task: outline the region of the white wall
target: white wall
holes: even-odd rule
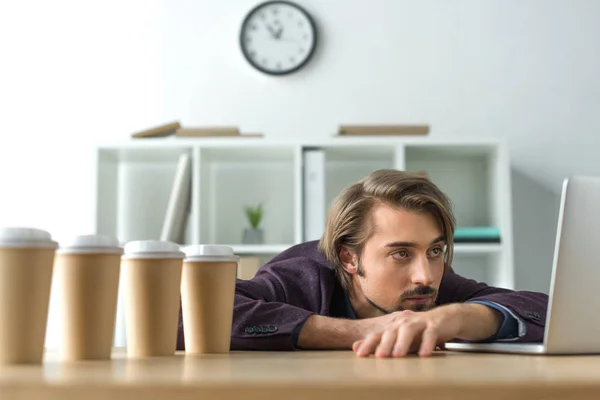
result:
[[[87,231],[93,228],[93,147],[99,141],[122,137],[131,131],[152,122],[159,113],[160,51],[160,4],[156,1],[138,0],[80,1],[70,0],[46,1],[25,0],[17,2],[0,1],[0,141],[0,182],[4,188],[0,206],[0,223],[36,225],[49,230],[57,236],[69,235],[72,231]]]
[[[333,135],[339,123],[431,123],[431,135],[490,135],[507,137],[511,147],[514,174],[515,248],[519,288],[547,291],[556,212],[556,197],[563,177],[571,173],[600,174],[600,164],[592,160],[600,148],[597,131],[600,126],[600,2],[593,0],[371,0],[297,0],[313,14],[320,28],[320,45],[314,60],[304,71],[286,78],[271,78],[254,71],[242,58],[238,45],[239,25],[256,0],[178,0],[42,1],[0,2],[0,168],[0,184],[4,188],[0,206],[0,224],[39,225],[59,237],[94,229],[93,150],[98,143],[125,138],[133,131],[178,118],[185,125],[235,124],[245,131],[264,132],[268,137],[315,136]]]
[[[395,0],[303,0],[298,2],[312,12],[320,29],[320,46],[313,62],[297,75],[280,79],[263,76],[247,65],[238,48],[239,27],[246,12],[255,4],[256,0],[240,0],[224,2],[191,0],[164,7],[163,111],[187,124],[236,124],[248,132],[263,132],[269,136],[314,136],[333,135],[339,123],[429,123],[432,127],[431,135],[493,135],[507,138],[511,148],[514,177],[515,250],[518,288],[548,291],[561,180],[570,173],[600,174],[600,164],[593,160],[600,148],[599,130],[600,90],[600,2],[593,0],[437,0],[417,1]]]

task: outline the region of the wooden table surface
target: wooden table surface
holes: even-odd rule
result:
[[[379,399],[462,399],[506,400],[527,399],[600,399],[600,356],[535,356],[439,352],[428,358],[409,357],[401,359],[358,358],[351,352],[234,352],[224,355],[190,356],[179,354],[173,357],[146,359],[128,359],[121,353],[116,353],[111,361],[77,362],[66,363],[48,355],[41,366],[0,367],[0,400],[40,399],[145,399],[217,399],[221,400],[322,399],[364,400]]]

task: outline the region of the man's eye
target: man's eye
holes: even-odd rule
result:
[[[435,257],[441,255],[443,251],[441,248],[434,248],[430,250],[430,252],[431,256]]]
[[[408,252],[404,250],[403,250],[393,253],[393,257],[397,259],[401,259],[406,258],[409,256]]]

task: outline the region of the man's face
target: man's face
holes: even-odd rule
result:
[[[369,301],[389,312],[404,310],[422,311],[433,308],[444,270],[444,257],[445,243],[442,230],[434,216],[429,213],[419,213],[398,209],[383,205],[378,205],[373,209],[372,220],[374,224],[374,232],[367,242],[359,260],[354,256],[354,268],[345,269],[353,274],[353,286],[360,302]]]

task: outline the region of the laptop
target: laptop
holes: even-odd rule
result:
[[[518,343],[507,341],[500,341],[492,343],[465,343],[449,342],[445,344],[446,349],[458,351],[540,354],[600,354],[600,177],[590,177],[576,176],[567,179],[563,182],[557,229],[544,337],[542,343]]]

